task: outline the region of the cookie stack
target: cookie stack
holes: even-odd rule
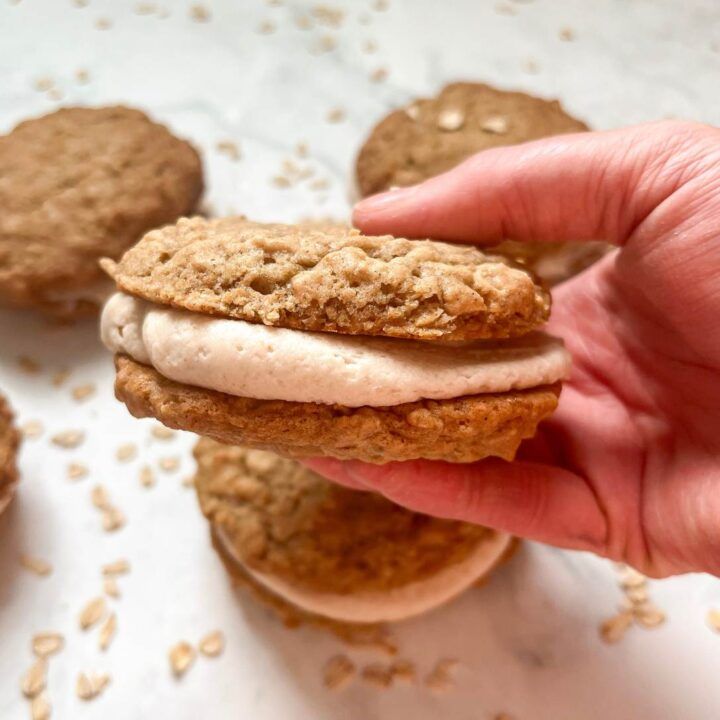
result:
[[[13,416],[8,403],[2,395],[0,395],[0,513],[6,508],[12,499],[18,477],[16,463],[16,457],[19,444],[19,434],[13,423]]]

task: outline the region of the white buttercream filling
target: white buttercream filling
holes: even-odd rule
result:
[[[567,377],[571,360],[561,341],[538,331],[513,340],[438,343],[282,329],[231,319],[214,317],[152,304],[119,292],[111,297],[104,309],[101,324],[102,339],[109,349],[151,366],[171,380],[240,397],[342,405],[349,406],[390,406],[425,399],[445,399],[485,393],[500,393],[551,384]]]
[[[400,621],[429,611],[449,601],[461,593],[491,570],[506,550],[512,537],[503,533],[494,533],[482,541],[464,560],[446,567],[430,577],[385,591],[360,591],[350,594],[320,592],[300,587],[276,576],[258,572],[250,568],[241,560],[228,537],[220,528],[216,533],[229,554],[253,579],[293,605],[311,613],[346,622],[369,623]]]

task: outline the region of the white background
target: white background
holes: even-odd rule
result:
[[[30,716],[19,690],[19,677],[32,660],[28,642],[35,631],[53,629],[65,633],[68,647],[51,662],[48,691],[55,718],[321,720],[336,718],[355,720],[485,720],[504,710],[517,720],[636,719],[711,720],[720,716],[720,638],[704,625],[708,608],[720,605],[720,582],[702,575],[652,583],[652,597],[668,614],[668,624],[652,632],[634,628],[619,645],[608,647],[597,638],[598,622],[613,613],[620,598],[612,565],[581,555],[529,545],[483,589],[473,590],[451,606],[395,629],[402,653],[426,673],[440,656],[460,658],[456,690],[438,697],[421,687],[380,692],[359,683],[336,695],[321,687],[321,664],[342,646],[317,630],[286,631],[262,608],[232,590],[212,549],[192,492],[180,483],[192,470],[189,435],[165,443],[150,437],[151,423],[133,420],[113,398],[111,361],[96,341],[94,325],[57,329],[30,315],[0,313],[0,386],[10,397],[22,421],[41,419],[47,428],[42,438],[25,442],[21,459],[23,478],[18,500],[0,520],[0,719],[13,720]],[[500,14],[485,0],[392,0],[388,11],[374,11],[367,2],[328,3],[347,10],[341,29],[298,30],[293,20],[313,4],[288,0],[278,8],[257,0],[207,0],[213,16],[207,24],[190,21],[187,2],[163,2],[169,18],[137,15],[133,1],[95,0],[80,10],[68,0],[0,0],[0,131],[59,104],[120,102],[140,106],[203,149],[211,203],[217,213],[243,212],[256,219],[289,220],[321,216],[348,217],[352,160],[365,133],[388,109],[455,79],[477,79],[561,99],[569,110],[599,129],[670,116],[719,122],[720,6],[715,0],[540,0],[510,3],[517,15]],[[97,651],[97,632],[79,633],[76,617],[85,602],[100,592],[100,565],[122,556],[132,561],[132,573],[119,581],[124,595],[115,605],[119,634],[107,654]],[[214,627],[225,631],[229,647],[220,659],[198,661],[180,683],[171,678],[165,653],[179,638],[194,641]],[[269,181],[298,141],[308,142],[317,176],[332,181],[327,193],[272,187]],[[92,486],[101,481],[128,518],[128,526],[114,534],[104,533],[89,497]],[[101,698],[84,704],[73,695],[78,671],[109,671],[113,681]],[[147,491],[138,484],[139,466],[169,455],[182,456],[182,471],[158,476],[158,486]],[[23,551],[51,560],[54,574],[42,580],[21,569],[16,558]],[[51,433],[70,428],[85,428],[88,440],[75,451],[50,445]],[[123,466],[114,459],[115,448],[124,442],[138,442],[142,456]],[[244,159],[236,164],[214,150],[216,142],[229,139],[240,143]],[[81,405],[70,398],[70,387],[96,381],[99,394]],[[73,483],[66,479],[66,465],[74,459],[90,465],[91,477]],[[40,77],[51,77],[64,98],[56,101],[32,87]],[[40,376],[23,375],[15,361],[28,354],[44,365]],[[322,55],[310,52],[326,33],[338,39],[338,49]],[[50,384],[50,372],[63,366],[74,370],[65,388]],[[368,75],[382,65],[390,71],[386,84],[371,84]],[[346,110],[344,123],[327,124],[326,113],[336,106]],[[577,32],[575,42],[561,42],[557,33],[567,25]],[[276,32],[265,36],[256,30],[267,19],[277,24]],[[366,38],[378,43],[375,55],[361,52]],[[87,69],[91,82],[78,85],[75,72]],[[350,651],[360,664],[382,658]],[[97,18],[111,19],[111,29],[96,29]],[[537,73],[526,71],[529,59],[537,63]]]

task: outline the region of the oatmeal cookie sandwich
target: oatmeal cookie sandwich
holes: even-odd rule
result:
[[[12,412],[5,398],[0,393],[0,513],[8,506],[13,497],[18,478],[16,463],[16,457],[19,445],[19,434],[14,425]]]
[[[556,407],[561,381],[569,371],[569,357],[561,342],[537,329],[549,317],[550,296],[528,271],[504,257],[467,246],[387,237],[367,237],[350,228],[261,224],[239,217],[216,220],[188,219],[149,233],[118,262],[102,263],[119,288],[103,309],[102,340],[116,355],[116,394],[137,417],[153,416],[169,426],[189,430],[225,443],[269,449],[291,457],[325,456],[358,459],[375,463],[426,458],[468,463],[492,455],[512,460],[518,447]]]

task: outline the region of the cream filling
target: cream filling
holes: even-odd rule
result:
[[[280,578],[251,569],[241,560],[232,543],[222,529],[216,528],[218,537],[229,554],[253,579],[294,606],[311,613],[345,622],[362,623],[392,622],[406,619],[429,611],[449,601],[467,589],[492,569],[508,547],[512,536],[502,533],[494,533],[481,542],[467,558],[443,569],[431,577],[386,591],[360,592],[349,594],[325,593],[299,587]]]
[[[260,399],[376,407],[397,405],[424,399],[445,399],[484,393],[500,393],[554,383],[568,376],[571,360],[561,341],[538,331],[517,339],[491,342],[437,343],[292,330],[199,314],[149,303],[119,292],[106,303],[101,320],[101,336],[108,349],[153,367],[162,375],[177,382],[237,396]]]

